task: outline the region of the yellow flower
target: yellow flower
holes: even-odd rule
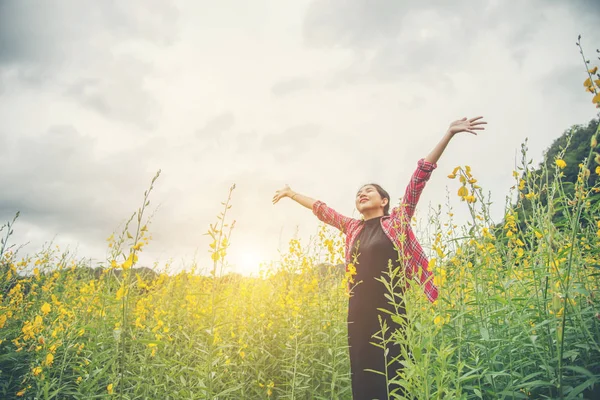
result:
[[[595,67],[589,70],[588,72],[591,74],[596,74],[596,73],[598,69],[598,68],[596,65]]]
[[[126,291],[125,287],[120,287],[117,292],[116,295],[116,299],[118,300],[120,300],[126,295]]]
[[[110,383],[109,385],[108,383],[107,390],[108,394],[111,395],[114,393],[113,387],[114,387],[112,383]]]
[[[537,195],[533,192],[531,192],[525,195],[525,197],[529,200],[535,197]]]
[[[46,315],[51,312],[51,306],[46,301],[41,308],[42,313],[45,315]]]
[[[25,394],[26,390],[24,389],[16,393],[17,398],[18,397],[22,397]]]
[[[562,169],[566,167],[566,165],[567,165],[565,161],[561,159],[556,159],[555,162],[558,167]]]
[[[439,315],[434,318],[434,324],[440,326],[450,321],[450,315],[447,314],[445,318]]]
[[[435,269],[437,261],[438,260],[434,257],[435,258],[431,258],[428,263],[428,268],[431,270]]]
[[[32,371],[32,372],[34,376],[38,376],[42,371],[42,368],[38,366],[39,367],[35,367]]]
[[[595,170],[595,173],[598,175],[600,175],[600,166],[597,166]]]
[[[536,230],[535,232],[535,236],[539,239],[541,239],[543,236],[540,232]]]
[[[51,366],[53,363],[54,357],[52,353],[48,353],[45,360],[45,364],[48,366]]]
[[[468,195],[468,189],[464,186],[462,186],[458,191],[458,196],[460,197],[464,197]]]
[[[518,189],[521,190],[523,190],[525,186],[525,182],[526,184],[525,180],[521,179],[519,183]]]
[[[134,253],[130,253],[130,254],[127,259],[122,265],[123,270],[126,270],[130,268],[137,260],[137,256],[134,255]]]

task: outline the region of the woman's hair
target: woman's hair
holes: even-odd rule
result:
[[[373,186],[377,191],[383,200],[384,198],[388,199],[388,203],[384,206],[384,214],[385,216],[389,215],[390,201],[390,194],[379,185],[374,183],[369,183],[367,184],[363,185],[362,184],[361,189],[366,186]]]

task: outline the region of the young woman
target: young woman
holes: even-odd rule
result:
[[[357,284],[353,289],[349,299],[348,318],[348,339],[350,355],[353,400],[389,399],[391,393],[404,394],[396,384],[388,386],[386,382],[395,378],[398,371],[402,368],[400,346],[387,344],[387,356],[382,349],[372,344],[381,333],[380,319],[392,330],[402,328],[391,321],[388,313],[382,313],[379,308],[395,313],[404,313],[401,293],[395,293],[395,307],[385,296],[387,290],[379,280],[389,269],[399,267],[401,282],[406,282],[415,277],[420,283],[427,298],[433,303],[439,294],[433,283],[432,273],[428,269],[428,261],[411,228],[410,222],[421,194],[432,172],[437,166],[437,162],[450,141],[457,134],[463,132],[474,134],[486,124],[480,116],[469,119],[465,118],[452,122],[443,138],[424,159],[420,159],[405,192],[401,205],[389,213],[390,195],[377,184],[366,184],[356,193],[355,206],[364,219],[360,220],[343,216],[322,202],[295,192],[287,185],[276,193],[273,199],[273,205],[284,197],[288,197],[311,210],[322,221],[346,233],[345,254],[346,264],[354,263],[356,270],[354,279]],[[387,377],[373,372],[367,370],[387,372]],[[395,282],[402,292],[405,286]]]

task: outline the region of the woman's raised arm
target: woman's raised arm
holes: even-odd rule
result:
[[[472,134],[477,135],[475,131],[484,130],[484,125],[488,123],[480,119],[484,117],[479,116],[471,119],[464,118],[451,123],[447,131],[441,140],[427,156],[423,159],[419,160],[417,168],[413,174],[405,191],[400,207],[396,207],[392,210],[391,217],[396,218],[401,217],[401,223],[409,223],[414,214],[417,203],[424,188],[426,183],[429,179],[432,171],[437,167],[437,162],[446,148],[451,139],[458,133],[463,132],[468,132]]]

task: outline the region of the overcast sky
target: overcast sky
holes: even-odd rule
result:
[[[396,200],[401,196],[418,159],[427,155],[453,119],[484,115],[489,125],[480,136],[460,135],[451,142],[425,190],[418,209],[422,217],[431,205],[444,204],[448,187],[460,221],[466,220],[466,206],[455,198],[458,183],[445,177],[456,165],[470,165],[483,188],[492,192],[494,218],[500,221],[520,145],[528,136],[531,157],[539,163],[543,151],[572,124],[585,124],[597,114],[583,86],[585,71],[575,42],[580,33],[590,58],[600,45],[600,3],[595,1],[404,1],[398,0],[256,1],[58,1],[0,0],[0,220],[7,221],[21,210],[12,243],[29,243],[21,253],[35,253],[48,241],[77,250],[77,255],[101,262],[106,256],[106,239],[141,205],[143,194],[158,169],[163,170],[151,198],[151,210],[158,206],[151,227],[153,239],[140,261],[147,266],[173,259],[178,268],[187,266],[197,251],[200,263],[206,264],[209,239],[203,235],[220,211],[230,186],[235,183],[231,213],[236,220],[230,259],[236,272],[252,272],[257,259],[274,259],[296,233],[305,240],[318,231],[318,221],[311,212],[286,198],[274,207],[270,199],[286,182],[296,191],[324,201],[341,212],[355,216],[354,195],[363,182],[379,182]]]

